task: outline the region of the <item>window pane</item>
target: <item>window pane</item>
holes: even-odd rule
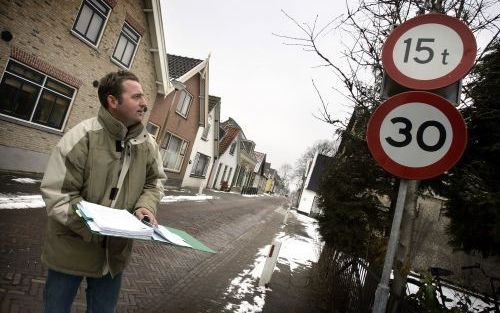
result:
[[[168,132],[165,136],[161,145],[161,148],[166,149],[170,136],[170,135]]]
[[[156,138],[157,135],[159,130],[159,126],[153,124],[149,122],[148,122],[146,126],[146,128],[147,132],[151,134],[152,136]]]
[[[183,115],[186,115],[188,111],[189,105],[191,101],[191,96],[188,94],[187,94],[184,100],[183,109]]]
[[[30,83],[21,80],[12,76],[7,73],[6,72],[0,86],[0,113],[1,113],[26,120],[30,119],[39,91],[39,87]]]
[[[68,99],[64,98],[46,90],[44,90],[41,96],[35,113],[33,118],[33,122],[59,129],[61,128],[64,120],[65,115],[70,103]]]
[[[165,162],[165,167],[176,170],[178,162],[180,149],[181,147],[181,140],[175,137],[171,136],[167,149],[165,157],[166,157]]]
[[[52,79],[48,78],[46,82],[45,87],[47,87],[62,94],[67,96],[71,98],[73,97],[74,89],[73,89],[58,82]]]
[[[80,34],[85,35],[88,26],[92,17],[93,13],[93,11],[88,5],[84,4],[82,7],[81,11],[75,26],[75,30],[80,33]]]
[[[190,102],[192,97],[188,93],[183,90],[180,97],[179,102],[177,106],[177,112],[186,117]]]
[[[14,73],[29,80],[40,84],[43,83],[44,76],[39,73],[24,66],[18,63],[13,61],[9,61],[7,68],[8,73],[9,72]]]
[[[115,52],[113,55],[114,58],[120,61],[121,61],[123,53],[124,52],[127,41],[125,37],[122,34],[119,39],[118,43],[116,47]]]
[[[126,25],[124,25],[123,28],[123,32],[128,36],[136,43],[138,42],[139,38],[138,34],[134,33],[136,32],[131,29],[131,28]]]
[[[62,97],[58,97],[57,99],[51,115],[48,122],[49,126],[59,129],[61,129],[65,116],[70,104],[69,100]]]
[[[102,27],[104,21],[102,17],[97,14],[94,14],[91,21],[87,32],[86,37],[94,43],[96,43]]]
[[[108,7],[104,4],[103,5],[102,1],[96,0],[90,0],[89,2],[93,4],[95,8],[99,10],[100,11],[105,15],[107,15],[108,10],[109,11]]]
[[[44,91],[41,96],[39,102],[37,109],[34,116],[33,121],[42,124],[47,124],[47,122],[51,113],[53,107],[56,100],[56,96],[54,94]]]
[[[122,61],[122,63],[128,67],[130,66],[132,57],[135,49],[135,45],[128,41],[125,50],[125,52],[121,61]]]

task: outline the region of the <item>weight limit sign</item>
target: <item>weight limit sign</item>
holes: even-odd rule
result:
[[[367,140],[369,149],[374,158],[380,166],[393,175],[407,179],[428,179],[439,175],[453,167],[462,155],[466,145],[467,137],[466,125],[459,111],[449,102],[445,99],[432,93],[417,91],[412,91],[399,94],[382,103],[375,111],[368,124],[367,131]]]
[[[460,80],[471,68],[474,63],[476,52],[476,41],[470,29],[458,19],[442,14],[427,14],[410,19],[393,30],[385,42],[382,51],[382,61],[385,69],[391,78],[400,84],[412,89],[425,90],[441,88]]]

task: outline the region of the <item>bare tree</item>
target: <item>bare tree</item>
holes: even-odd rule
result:
[[[284,192],[287,193],[290,191],[290,184],[292,176],[292,167],[289,163],[284,163],[278,170],[278,174],[281,179],[283,184]]]
[[[487,49],[500,35],[500,1],[496,0],[359,0],[357,5],[351,7],[347,2],[347,13],[320,24],[318,15],[311,23],[301,23],[284,11],[282,12],[290,21],[296,25],[300,35],[294,36],[279,34],[274,34],[285,40],[284,44],[298,47],[309,53],[316,54],[321,62],[320,67],[330,68],[342,87],[331,87],[334,91],[340,94],[353,108],[359,112],[369,113],[382,102],[381,89],[384,72],[382,65],[382,47],[387,37],[393,29],[407,20],[418,15],[434,12],[450,15],[464,22],[472,31],[477,38],[485,39],[486,43],[479,42],[477,57],[478,61]],[[333,33],[342,34],[342,43],[344,48],[341,52],[341,62],[333,62],[338,59],[328,54],[320,48],[323,40],[336,40],[328,37]],[[327,123],[340,126],[346,126],[339,119],[335,117],[335,113],[329,111],[328,105],[313,80],[313,85],[319,97],[319,114],[315,117]],[[399,254],[397,262],[399,268],[394,270],[397,277],[405,277],[409,267],[409,253],[412,249],[412,242],[407,242],[404,249],[405,253]],[[469,90],[470,82],[467,78],[463,80],[461,105],[466,106],[470,104]],[[393,293],[400,294],[406,279],[396,279],[399,283],[393,285]],[[415,224],[410,220],[403,221],[407,228]],[[364,141],[364,134],[351,134]]]
[[[338,145],[336,141],[330,140],[319,140],[314,142],[312,146],[309,146],[297,161],[292,175],[293,179],[297,180],[299,186],[302,185],[306,175],[307,165],[310,160],[312,160],[316,153],[320,153],[329,156],[333,156],[337,150]]]
[[[352,9],[348,4],[346,13],[320,25],[319,16],[311,23],[300,23],[293,17],[282,11],[297,27],[299,32],[299,36],[292,36],[280,34],[274,34],[285,40],[284,45],[298,46],[307,52],[311,52],[317,55],[321,61],[320,67],[325,67],[331,69],[344,88],[331,87],[332,89],[341,94],[352,106],[370,110],[377,106],[381,102],[380,91],[383,74],[381,54],[383,43],[394,27],[417,15],[433,12],[443,13],[458,18],[468,25],[476,37],[487,38],[487,44],[479,49],[477,56],[481,57],[483,52],[500,34],[500,2],[495,0],[360,0],[358,4]],[[325,53],[320,47],[323,40],[333,40],[326,36],[334,31],[338,32],[346,39],[342,41],[344,49],[341,53],[343,58],[341,62],[333,62],[334,57]],[[345,126],[333,113],[328,110],[328,104],[324,99],[313,80],[313,85],[318,94],[320,103],[318,119],[331,124]],[[469,84],[466,82],[463,86],[464,96],[462,103],[467,104]]]

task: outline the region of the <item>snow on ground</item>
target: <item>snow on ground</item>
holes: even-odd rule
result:
[[[11,180],[19,183],[30,184],[35,184],[39,182],[40,182],[40,180],[36,180],[31,178],[16,178]]]
[[[217,199],[219,198],[213,196],[201,194],[202,195],[186,196],[188,195],[174,196],[164,196],[161,200],[162,203],[174,202],[183,201],[203,201],[213,199]]]
[[[229,302],[225,307],[225,312],[246,313],[261,312],[264,306],[265,302],[266,291],[273,289],[258,286],[258,281],[262,272],[265,261],[271,245],[267,245],[258,251],[255,257],[254,264],[244,270],[235,278],[231,282],[224,295]],[[314,219],[298,214],[295,211],[289,212],[286,214],[293,214],[298,221],[303,225],[308,236],[306,237],[295,234],[287,234],[284,232],[280,232],[275,236],[274,240],[278,240],[282,243],[277,262],[282,265],[289,266],[292,273],[300,266],[311,267],[313,263],[317,262],[323,245],[318,234],[316,221]],[[280,271],[276,266],[274,271]]]
[[[43,200],[41,195],[20,195],[4,194],[0,194],[0,209],[21,209],[38,208],[42,208],[46,206]]]
[[[41,195],[26,195],[4,194],[0,194],[0,209],[19,209],[42,208],[46,206],[44,202]],[[161,201],[162,203],[182,201],[205,201],[211,199],[217,199],[217,197],[210,196],[206,195],[196,195],[194,196],[165,196]]]
[[[468,295],[459,289],[459,287],[454,288],[450,288],[446,286],[442,286],[443,295],[450,300],[444,303],[449,310],[456,307],[461,303],[467,303],[468,311],[466,312],[485,312],[488,308],[493,309],[493,305],[489,305],[481,299],[477,297],[472,295]],[[419,288],[416,284],[408,283],[407,286],[407,294],[414,294],[418,292]],[[436,291],[436,295],[439,302],[442,303],[441,295],[437,289]],[[418,277],[413,277],[413,278],[418,280]]]

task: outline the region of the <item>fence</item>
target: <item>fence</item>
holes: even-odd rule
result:
[[[371,266],[362,259],[353,257],[325,245],[317,265],[314,277],[314,284],[318,289],[321,305],[325,312],[336,313],[371,313],[375,291],[379,282],[380,270]],[[442,306],[444,302],[442,289],[446,288],[447,294],[455,298],[455,302],[461,299],[467,306],[461,309],[454,305],[455,312],[498,312],[498,305],[494,299],[476,294],[466,289],[457,287],[449,284],[444,285],[442,280],[435,276],[433,284],[436,289],[436,296],[441,308],[438,312],[449,311]],[[394,313],[417,313],[422,311],[414,302],[408,302],[406,297],[399,299],[393,299],[388,303],[387,312]],[[406,287],[406,294],[415,293],[422,284],[421,278],[417,275],[410,275]],[[485,303],[481,310],[477,305],[478,299]],[[447,304],[449,310],[451,303]],[[399,305],[394,307],[395,303]]]
[[[315,279],[322,290],[322,295],[323,306],[327,312],[366,313],[371,312],[374,295],[378,282],[378,277],[363,260],[349,256],[330,247],[325,246],[318,263],[318,268]]]

